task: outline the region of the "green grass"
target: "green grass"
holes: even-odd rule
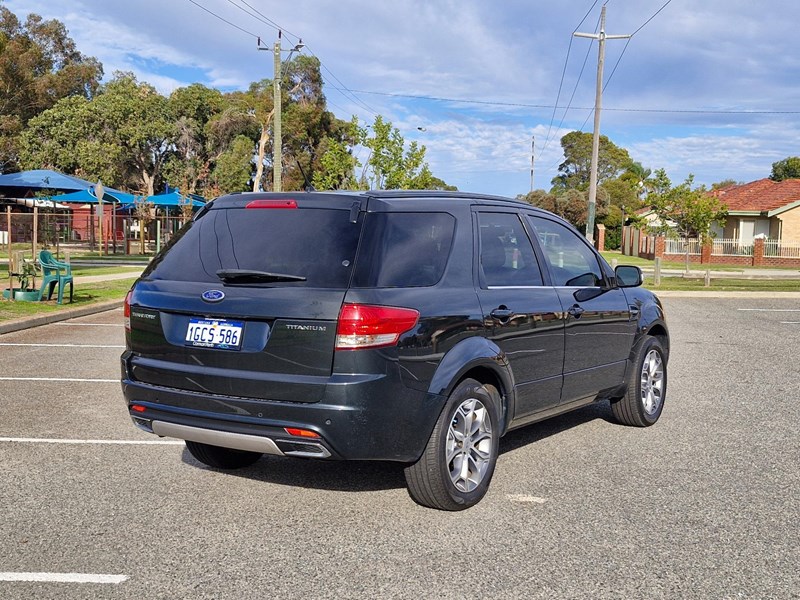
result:
[[[692,278],[676,277],[662,278],[660,286],[655,286],[652,277],[646,277],[643,286],[655,292],[662,291],[707,291],[711,292],[718,291],[764,291],[775,292],[800,291],[800,280],[772,279],[747,279],[723,278],[712,279],[710,287],[705,287],[703,278]]]
[[[138,254],[131,254],[127,255],[123,253],[124,247],[118,246],[117,254],[100,255],[97,249],[91,251],[86,248],[76,248],[73,246],[60,246],[57,255],[55,246],[49,246],[48,248],[60,260],[64,260],[65,252],[70,254],[70,259],[87,260],[100,260],[113,262],[124,261],[131,261],[136,260],[142,262],[148,262],[153,256],[153,254],[140,255]],[[31,250],[31,243],[12,243],[12,252],[23,251],[26,259],[31,260],[34,255]],[[8,260],[8,250],[6,244],[0,244],[0,260]],[[42,249],[40,245],[37,249],[36,255]]]
[[[108,266],[98,267],[90,266],[76,265],[72,267],[72,273],[73,277],[86,276],[102,275],[124,273],[130,272],[136,274],[142,270],[142,266]],[[7,283],[8,273],[8,264],[0,264],[0,287],[4,286],[7,287]],[[37,282],[39,281],[39,277],[42,273],[37,274]]]
[[[601,253],[610,264],[612,260],[616,259],[619,265],[629,265],[638,266],[641,268],[654,268],[655,261],[638,257],[623,255],[618,251],[605,251]],[[739,272],[747,269],[747,267],[736,265],[702,265],[697,263],[693,263],[689,266],[691,270],[704,270],[709,267],[715,271],[732,271]],[[661,265],[663,269],[685,269],[685,261],[662,261]]]
[[[74,288],[73,303],[69,303],[67,296],[69,287],[65,288],[65,297],[64,304],[58,305],[55,298],[55,292],[51,301],[41,302],[33,302],[11,301],[0,298],[0,322],[28,316],[36,316],[89,305],[108,300],[122,300],[136,278],[125,279],[78,285]]]
[[[619,265],[632,265],[650,269],[654,268],[655,261],[638,257],[623,255],[618,251],[605,251],[601,253],[610,264],[613,259],[616,259]],[[740,265],[708,264],[691,263],[690,270],[697,271],[704,271],[709,268],[713,271],[734,272],[742,272],[746,273],[751,267]],[[674,269],[685,270],[685,261],[662,261],[661,265],[663,269]],[[758,270],[797,271],[797,268],[767,267],[757,267]]]

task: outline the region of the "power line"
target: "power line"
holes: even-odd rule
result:
[[[662,11],[670,4],[672,0],[667,0],[657,11],[638,28],[630,36],[634,36],[640,31],[648,24]]]
[[[295,38],[295,45],[302,39],[297,35],[287,30],[276,22],[265,15],[246,1],[247,0],[237,0],[247,7],[253,12],[249,12],[231,0],[226,0],[247,14],[272,28],[287,35],[287,37]]]
[[[555,102],[544,144],[539,154],[540,157],[548,145],[551,138],[550,136],[561,92],[567,68],[573,40],[573,36],[571,35],[567,51]],[[599,0],[594,0],[592,5],[576,27],[573,33],[577,31],[594,8]],[[583,71],[582,67],[581,74]]]
[[[232,0],[225,0],[229,3],[246,14],[251,18],[269,26],[299,41],[300,37],[284,28],[279,24],[262,13],[251,5],[245,0],[237,0],[250,9],[249,11]],[[340,93],[346,98],[373,115],[378,115],[376,111],[357,96],[343,83],[336,76],[308,46],[306,46],[310,54],[319,60],[321,68],[328,72],[329,76],[338,82],[341,87],[330,86]],[[211,10],[200,4],[195,0],[187,0],[193,4],[219,20],[256,39],[261,40],[263,36],[260,36],[239,26]]]
[[[552,109],[554,105],[544,104],[519,103],[451,98],[434,96],[394,93],[364,90],[350,90],[355,93],[431,101],[481,105],[527,108]],[[640,113],[659,113],[668,114],[673,113],[680,114],[684,113],[695,114],[730,114],[753,115],[765,114],[769,115],[792,114],[800,114],[800,110],[737,110],[715,109],[670,109],[648,108],[611,108],[603,107],[604,111]],[[592,107],[586,107],[576,106],[574,110],[592,110]],[[567,107],[554,107],[558,109]]]
[[[309,48],[309,52],[319,60],[320,60],[320,66],[327,71],[330,76],[342,87],[340,89],[332,85],[330,86],[342,93],[342,95],[355,102],[374,116],[378,115],[377,111],[357,96],[355,91],[347,87]],[[345,92],[345,91],[349,93],[349,97]]]
[[[613,68],[604,85],[604,90],[609,84],[629,45],[632,38],[648,24],[671,3],[672,0],[667,0],[659,9],[638,28],[633,32],[623,48]]]
[[[610,74],[602,86],[602,92],[604,92],[612,79],[633,37],[640,31],[668,6],[672,0],[666,0],[666,2],[638,28],[633,33],[628,36],[625,44]],[[592,108],[580,128],[581,133],[582,132],[590,118],[596,109]],[[605,10],[605,5],[611,0],[607,0],[604,6],[603,10]]]
[[[627,40],[611,72],[603,85],[603,90],[604,92],[614,75],[633,37],[657,16],[672,0],[668,0],[638,28],[633,32]],[[592,114],[594,109],[591,109],[580,129],[582,132]],[[782,114],[780,113],[762,113],[765,114]],[[609,111],[614,109],[605,109]]]
[[[564,110],[563,114],[556,129],[559,131],[569,111],[581,80],[590,55],[592,46],[591,44],[587,47],[587,51],[582,66],[571,95],[567,106]],[[599,18],[595,28],[595,32],[598,29],[600,22]],[[578,28],[576,28],[571,37],[574,37]],[[541,156],[544,151],[544,147],[538,156]]]
[[[229,21],[216,13],[205,7],[200,4],[194,0],[188,0],[189,2],[218,19],[246,34],[247,34],[257,39],[261,37]]]
[[[284,34],[288,37],[293,37],[299,42],[301,37],[289,31],[257,9],[245,0],[236,0],[249,8],[252,12],[247,11],[232,0],[226,0],[231,4],[252,17]],[[320,62],[320,66],[328,72],[330,76],[340,84],[341,88],[330,85],[349,100],[352,101],[372,114],[377,116],[377,112],[350,91],[322,61],[320,57],[315,54],[307,44],[306,47],[307,51]],[[349,97],[344,91],[350,92]]]

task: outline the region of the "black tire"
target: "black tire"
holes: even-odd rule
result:
[[[497,461],[501,420],[500,400],[494,387],[483,385],[473,379],[465,379],[453,390],[434,428],[423,454],[419,460],[404,470],[409,493],[413,500],[421,505],[441,510],[456,511],[471,507],[481,500],[487,492]],[[465,432],[471,431],[468,437],[462,435],[461,426]]]
[[[203,463],[209,466],[220,469],[236,469],[246,467],[255,463],[262,455],[262,453],[225,448],[187,440],[185,442],[187,448],[194,458]]]
[[[645,427],[650,426],[657,422],[662,413],[667,389],[667,362],[663,348],[657,338],[648,335],[641,343],[635,357],[633,366],[625,395],[610,402],[613,415],[618,422],[630,426]]]

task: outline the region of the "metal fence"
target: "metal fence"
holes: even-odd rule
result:
[[[111,214],[107,212],[101,218],[88,209],[84,211],[77,210],[62,212],[12,212],[4,211],[0,213],[0,252],[7,256],[14,250],[24,252],[31,257],[35,257],[40,249],[51,249],[59,256],[91,253],[104,254],[123,254],[152,255],[168,242],[186,222],[187,217],[166,215],[144,220],[125,214]]]
[[[743,243],[735,239],[724,239],[720,238],[713,240],[711,254],[715,256],[753,256],[753,243]],[[687,245],[688,245],[690,255],[700,255],[702,246],[700,240],[696,239],[682,240],[684,239],[665,239],[665,254],[685,254]]]
[[[687,239],[689,240],[667,238],[665,241],[665,254],[686,254],[688,245],[688,254],[693,255],[701,255],[701,245],[698,239]]]
[[[753,243],[742,243],[738,240],[734,239],[713,239],[712,255],[725,256],[753,256]]]
[[[765,240],[764,255],[770,257],[796,258],[800,258],[800,242],[788,242],[777,240]]]

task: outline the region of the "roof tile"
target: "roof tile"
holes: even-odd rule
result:
[[[712,194],[720,199],[727,207],[729,212],[746,211],[757,211],[762,212],[771,211],[788,205],[800,200],[800,179],[789,179],[778,182],[766,178],[744,184],[731,186],[714,191]]]

